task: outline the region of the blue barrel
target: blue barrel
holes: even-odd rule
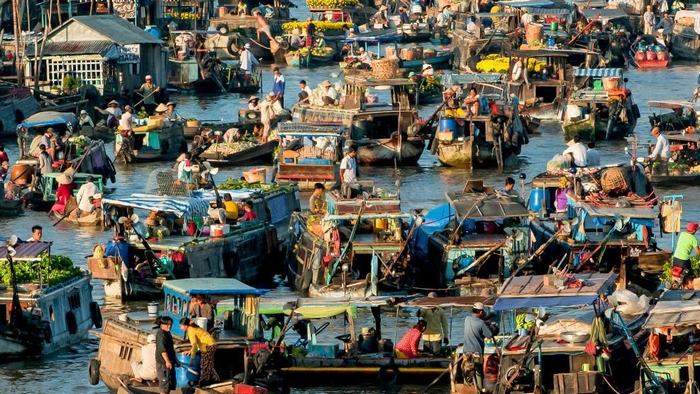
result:
[[[162,37],[162,31],[158,26],[154,25],[149,25],[144,28],[145,32],[155,37],[156,38],[161,39]]]
[[[532,189],[530,193],[529,199],[528,206],[529,211],[534,212],[540,212],[544,203],[545,199],[545,190],[541,189]]]
[[[175,368],[176,376],[176,386],[180,388],[194,386],[199,380],[201,364],[201,359],[199,353],[195,356],[194,360],[189,356],[182,354],[177,354],[177,358],[180,364],[180,367]]]
[[[548,47],[552,48],[556,46],[556,37],[554,36],[549,36],[547,39],[547,43]]]
[[[442,132],[449,130],[453,132],[457,131],[457,123],[455,119],[451,118],[441,118],[437,129]]]

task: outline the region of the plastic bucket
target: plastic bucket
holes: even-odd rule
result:
[[[545,197],[545,191],[542,189],[533,189],[530,193],[528,205],[528,210],[532,212],[540,212],[542,208]]]
[[[205,329],[206,331],[208,324],[208,319],[205,317],[199,317],[195,319],[195,323],[201,328]]]
[[[447,131],[451,131],[453,132],[457,131],[457,123],[455,119],[451,118],[443,118],[439,121],[438,130],[439,131],[443,132]]]
[[[549,36],[547,39],[547,43],[548,47],[552,48],[556,46],[556,38],[553,36]]]
[[[557,32],[558,30],[558,26],[559,26],[558,22],[552,22],[550,25],[550,31],[553,32]]]
[[[175,368],[176,376],[176,386],[180,388],[193,386],[199,380],[201,361],[199,353],[195,356],[194,360],[189,356],[182,354],[177,354],[177,358],[181,365],[180,367]]]
[[[147,308],[147,309],[149,317],[154,317],[158,315],[159,311],[159,304],[156,302],[155,302],[148,303]]]

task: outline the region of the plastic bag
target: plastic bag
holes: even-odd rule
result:
[[[570,164],[569,160],[567,160],[564,156],[560,154],[556,154],[547,164],[547,171],[555,171],[568,168]]]

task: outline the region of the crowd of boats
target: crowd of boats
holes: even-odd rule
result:
[[[655,112],[643,126],[623,69],[668,67],[670,59],[699,59],[698,11],[649,9],[633,2],[613,6],[592,1],[567,4],[542,0],[416,4],[395,7],[349,0],[334,2],[307,0],[312,18],[303,22],[291,19],[287,2],[249,7],[245,2],[222,6],[206,18],[197,10],[194,29],[150,27],[148,33],[168,43],[168,87],[173,89],[254,94],[262,88],[262,61],[308,68],[338,62],[343,78],[330,76],[315,89],[303,85],[294,105],[279,68],[275,70],[273,91],[261,98],[252,96],[235,123],[208,122],[181,116],[151,76],[138,90],[142,99],[131,108],[121,95],[102,94],[103,106],[87,108],[85,96],[62,107],[52,93],[49,101],[3,124],[5,130],[15,124],[20,157],[0,169],[5,180],[0,216],[17,216],[25,209],[50,212],[54,222],[112,232],[111,242],[86,248],[85,272],[64,256],[54,256],[38,225],[26,241],[12,235],[0,248],[0,356],[10,359],[42,356],[82,341],[94,327],[101,344],[88,366],[90,383],[117,392],[159,392],[158,381],[139,378],[156,320],[191,318],[217,340],[213,364],[218,380],[199,382],[200,366],[181,327],[172,326],[179,363],[175,383],[181,392],[224,393],[283,391],[294,385],[361,381],[392,385],[414,382],[429,388],[438,384],[455,394],[486,390],[500,393],[695,392],[698,259],[659,248],[657,235],[694,239],[697,224],[682,225],[682,196],[657,196],[653,186],[699,180],[695,102],[690,100],[649,102]],[[562,137],[571,146],[533,177],[505,178],[501,186],[470,178],[460,191],[447,193],[443,204],[419,210],[406,210],[398,181],[396,190],[381,189],[368,177],[357,178],[356,165],[414,166],[423,154],[432,154],[446,167],[503,169],[524,150],[543,120],[561,121]],[[109,184],[131,162],[176,162],[153,170],[143,189],[114,199]],[[473,314],[495,326],[479,357],[462,350],[466,335],[453,328],[453,321]],[[103,283],[106,297],[123,301],[148,300],[147,308],[105,319],[93,298],[91,280]],[[397,321],[417,311],[427,349],[407,355]],[[627,140],[629,161],[601,165],[593,161],[595,141]],[[248,170],[241,179],[214,180],[221,166],[272,165]],[[281,280],[297,293],[290,298],[271,297],[269,290]],[[652,149],[631,134],[648,126],[657,142]],[[427,119],[418,117],[419,105],[437,106]],[[180,1],[167,12],[183,17]],[[206,34],[196,30],[201,21],[214,29]],[[302,192],[311,192],[308,209],[303,209]],[[114,152],[107,152],[105,143],[114,141]],[[328,341],[329,331],[345,333]],[[650,25],[658,17],[659,35]]]

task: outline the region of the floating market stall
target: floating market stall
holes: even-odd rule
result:
[[[695,110],[695,103],[687,101],[679,101],[667,100],[661,101],[653,100],[648,102],[648,106],[653,110],[652,114],[649,118],[650,127],[658,127],[663,131],[683,131],[681,130],[693,131],[697,124],[697,114]],[[662,111],[667,113],[656,114],[656,110]],[[688,129],[689,126],[693,129]],[[666,112],[670,110],[672,112]]]
[[[215,137],[215,141],[210,141],[208,146],[200,155],[200,157],[218,165],[236,166],[237,165],[248,165],[262,163],[270,163],[278,144],[278,140],[273,138],[266,142],[261,142],[254,136],[250,136],[246,135],[237,141],[227,142],[223,141],[220,137]]]
[[[102,327],[102,319],[99,305],[92,300],[92,288],[89,275],[73,265],[70,258],[51,254],[51,242],[20,242],[13,235],[7,245],[0,246],[0,271],[2,279],[2,288],[0,292],[0,308],[3,312],[2,317],[3,329],[0,335],[0,355],[4,360],[25,359],[55,352],[66,347],[82,343],[92,327]]]
[[[576,68],[574,72],[574,87],[567,103],[562,126],[567,141],[577,136],[586,141],[622,139],[633,131],[640,116],[639,110],[632,98],[632,94],[623,83],[622,69],[614,68],[600,68],[590,69]]]
[[[638,39],[632,46],[632,50],[637,67],[641,69],[655,69],[668,67],[670,61],[668,49],[664,44],[660,42],[654,36],[646,35],[638,38]]]
[[[103,330],[96,334],[100,340],[97,356],[89,361],[89,380],[92,385],[102,383],[111,390],[126,390],[137,393],[149,393],[158,388],[152,382],[135,380],[133,365],[138,365],[143,359],[142,350],[151,331],[157,313],[151,315],[151,308],[159,309],[160,314],[170,317],[174,322],[172,331],[177,359],[180,364],[175,370],[177,391],[184,391],[196,386],[198,391],[218,394],[225,386],[227,390],[253,390],[252,386],[243,386],[239,375],[246,376],[248,384],[266,375],[266,369],[250,367],[249,362],[259,352],[269,352],[267,344],[258,341],[261,336],[258,311],[259,297],[266,291],[253,288],[235,279],[221,278],[170,280],[164,286],[165,298],[162,305],[155,303],[149,304],[149,314],[134,312],[126,314],[126,321],[107,319]],[[185,353],[191,350],[190,341],[185,339],[184,334],[177,323],[181,318],[190,316],[193,297],[202,297],[213,307],[215,321],[206,323],[215,323],[217,332],[214,368],[220,380],[215,382],[199,382],[199,360]]]
[[[673,32],[671,40],[671,51],[674,56],[680,59],[693,60],[700,60],[700,11],[694,10],[679,10],[674,14]]]
[[[700,180],[700,156],[697,149],[700,145],[700,137],[695,131],[694,127],[690,126],[688,128],[692,133],[684,131],[667,133],[666,136],[669,140],[671,155],[668,162],[652,161],[645,162],[646,166],[645,168],[651,182],[655,185],[662,185],[669,186],[682,184],[689,185],[699,184]],[[650,152],[653,148],[653,145],[649,143],[648,148]]]
[[[183,124],[177,121],[171,121],[162,116],[150,116],[146,118],[136,118],[134,123],[137,125],[133,127],[133,135],[127,136],[121,132],[117,135],[114,146],[115,158],[122,163],[139,162],[164,161],[175,159],[186,146]]]
[[[281,152],[275,182],[282,184],[295,184],[302,190],[313,190],[315,183],[323,183],[329,190],[338,183],[338,168],[337,164],[342,154],[343,138],[344,130],[335,126],[325,126],[297,123],[284,123],[279,125],[278,133],[281,143]]]

